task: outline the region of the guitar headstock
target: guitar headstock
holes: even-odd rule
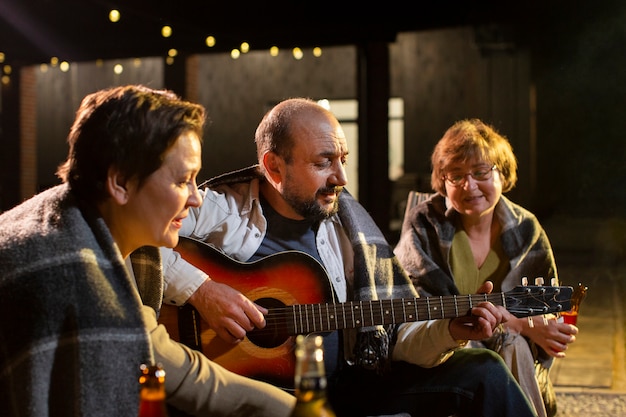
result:
[[[516,287],[512,290],[504,293],[505,299],[505,306],[507,310],[517,317],[525,317],[567,311],[571,309],[572,301],[573,288],[568,286],[535,286],[521,285]]]

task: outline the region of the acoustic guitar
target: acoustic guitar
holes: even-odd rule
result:
[[[267,308],[266,327],[249,332],[242,342],[234,345],[220,339],[200,317],[198,312],[190,305],[180,307],[164,304],[158,321],[166,327],[172,338],[202,352],[211,360],[238,374],[265,381],[286,389],[293,387],[295,335],[379,325],[386,325],[435,319],[453,318],[466,315],[473,306],[484,301],[503,306],[517,317],[524,317],[566,311],[571,308],[572,288],[551,286],[519,286],[505,293],[501,293],[341,302],[334,301],[331,286],[324,268],[316,259],[305,253],[297,251],[281,252],[254,262],[239,262],[203,242],[182,236],[176,248],[183,258],[215,279],[236,289],[253,301]]]

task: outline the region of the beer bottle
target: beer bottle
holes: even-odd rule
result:
[[[316,335],[307,335],[309,336],[298,335],[296,338],[296,367],[294,380],[295,384],[295,388],[296,404],[292,412],[291,417],[335,417],[335,414],[330,405],[327,398],[326,389],[327,381],[325,373],[323,350],[323,340],[322,336]]]
[[[165,372],[160,365],[150,365],[142,364],[140,367],[141,373],[139,378],[140,388],[139,417],[167,417],[165,386]]]

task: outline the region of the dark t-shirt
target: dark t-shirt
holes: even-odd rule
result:
[[[261,204],[267,223],[267,231],[262,243],[255,253],[248,261],[255,261],[279,252],[297,250],[311,255],[323,265],[316,246],[316,236],[318,223],[310,220],[295,220],[286,218],[275,211],[265,199],[261,197]],[[339,335],[338,331],[324,333],[324,350],[326,375],[330,376],[336,368],[339,355]],[[331,300],[319,300],[325,302]]]
[[[295,250],[307,253],[322,263],[321,259],[317,250],[316,243],[317,222],[309,220],[295,220],[284,217],[275,211],[264,198],[261,198],[261,204],[264,215],[267,221],[267,232],[265,238],[256,252],[248,261],[254,261],[279,252]]]

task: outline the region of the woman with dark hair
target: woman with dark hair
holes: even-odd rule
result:
[[[163,282],[159,246],[174,247],[178,242],[178,232],[191,207],[198,207],[202,201],[195,179],[201,167],[201,149],[205,114],[204,107],[181,100],[171,92],[154,90],[141,86],[126,86],[99,91],[84,98],[68,137],[70,149],[67,160],[57,171],[63,183],[39,194],[0,216],[0,313],[4,318],[0,322],[0,415],[5,416],[138,416],[139,368],[142,363],[161,364],[166,372],[166,391],[168,404],[193,415],[288,416],[295,401],[292,396],[272,386],[234,374],[211,362],[200,353],[173,341],[156,319],[161,306]]]

